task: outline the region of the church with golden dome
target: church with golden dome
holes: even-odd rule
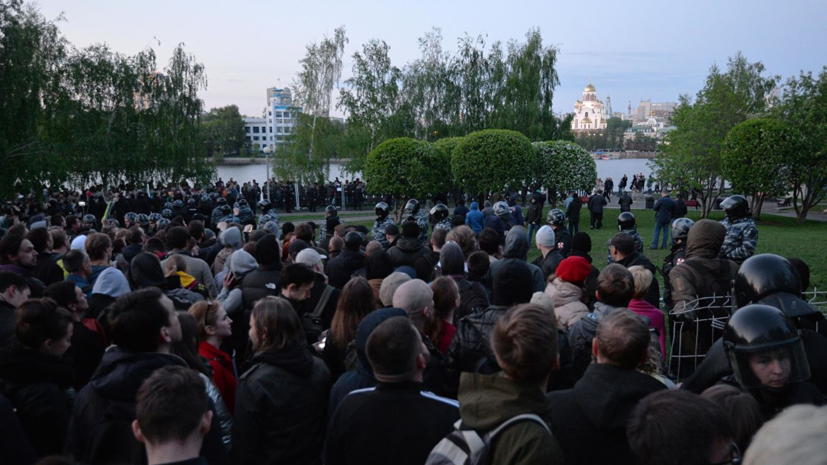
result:
[[[598,100],[596,89],[590,82],[585,88],[583,92],[583,98],[575,103],[575,109],[571,129],[574,131],[589,131],[605,129],[607,126],[607,117],[604,112],[604,101]]]

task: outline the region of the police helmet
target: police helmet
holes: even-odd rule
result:
[[[94,224],[96,223],[96,219],[95,215],[91,214],[87,214],[83,216],[83,223],[86,224]]]
[[[129,212],[124,215],[124,219],[129,221],[133,224],[137,222],[137,218],[138,216],[137,214],[133,212]]]
[[[387,217],[389,215],[390,211],[389,206],[384,202],[378,202],[375,207],[375,211],[376,215],[383,219]]]
[[[164,209],[163,211],[162,209],[161,216],[164,218],[172,219],[173,213],[171,209]]]
[[[749,204],[746,198],[740,195],[732,195],[721,202],[721,207],[725,212],[728,218],[735,219],[741,218],[749,216]]]
[[[226,215],[228,215],[232,212],[232,208],[226,203],[221,206],[221,212]]]
[[[268,199],[263,199],[258,202],[257,203],[258,207],[262,209],[262,211],[266,211],[270,207],[271,203]]]
[[[259,224],[264,224],[270,221],[272,221],[272,217],[268,214],[263,214],[259,219]]]
[[[149,215],[149,220],[152,222],[156,222],[163,217],[162,216],[162,215],[156,212],[154,212]]]
[[[441,203],[437,203],[430,211],[430,215],[433,222],[437,223],[447,218],[449,214],[448,207]]]
[[[694,221],[688,218],[678,218],[672,222],[671,227],[671,232],[673,239],[687,239],[689,231],[694,224]]]
[[[750,303],[755,303],[770,295],[780,292],[785,292],[798,296],[801,292],[801,288],[799,276],[793,264],[783,257],[773,254],[759,254],[751,257],[742,263],[735,278],[735,292],[738,305],[746,305]]]
[[[493,213],[498,216],[504,215],[509,213],[509,208],[507,203],[503,201],[499,201],[494,204],[493,209]]]
[[[360,232],[354,231],[346,233],[344,243],[345,243],[345,247],[351,250],[358,250],[361,246],[364,240],[364,236]]]
[[[139,214],[137,217],[137,222],[141,224],[141,225],[145,227],[149,224],[149,216],[145,214]]]
[[[760,388],[779,389],[788,384],[805,380],[810,378],[810,372],[803,344],[798,331],[791,319],[779,309],[766,305],[755,304],[746,306],[736,311],[727,321],[723,337],[723,346],[732,369],[738,381],[744,389]]]
[[[237,203],[239,207],[246,207],[248,206],[248,202],[244,199],[240,199]]]
[[[227,205],[227,201],[226,198],[222,197],[219,197],[217,201],[217,204],[220,205]]]
[[[325,209],[325,215],[328,217],[334,217],[338,215],[338,213],[336,207],[332,205],[328,205]]]
[[[634,215],[630,212],[622,212],[618,217],[617,221],[618,229],[619,231],[630,230],[635,229],[636,225],[636,220]]]
[[[113,218],[111,218],[103,221],[103,222],[105,226],[119,228],[120,224],[118,220]]]
[[[206,194],[205,194],[201,196],[201,202],[211,202],[211,200],[212,200],[210,196]]]
[[[419,212],[420,208],[420,204],[417,199],[409,199],[405,206],[404,210],[408,212],[412,215],[414,215]]]
[[[164,209],[173,209],[173,203],[171,202],[166,202],[164,205]]]
[[[164,229],[170,224],[170,220],[166,218],[162,218],[157,221],[156,225],[158,230],[160,230]]]
[[[547,215],[547,223],[553,226],[565,226],[565,214],[562,210],[558,209],[551,209]]]
[[[190,206],[196,206],[196,199],[194,198],[190,198],[189,200],[188,198],[187,204]]]
[[[184,203],[183,201],[179,199],[180,200],[175,200],[173,203],[173,207],[177,209],[180,209],[184,207]]]

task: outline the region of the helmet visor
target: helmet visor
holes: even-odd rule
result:
[[[795,341],[781,345],[753,350],[736,348],[730,354],[730,360],[732,367],[742,386],[747,389],[764,387],[773,388],[781,388],[785,385],[810,379],[810,371],[803,345],[801,339],[796,339]]]

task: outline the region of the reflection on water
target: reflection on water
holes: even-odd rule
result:
[[[615,187],[624,174],[631,178],[634,174],[642,173],[648,177],[650,170],[647,165],[648,159],[619,159],[617,160],[596,160],[598,177],[605,179],[610,176],[615,182]],[[240,183],[256,180],[261,184],[266,177],[266,166],[260,164],[238,166],[217,166],[218,176],[225,182],[231,178]],[[344,176],[341,164],[333,163],[330,167],[329,180],[337,177],[341,180],[356,178],[358,176]]]

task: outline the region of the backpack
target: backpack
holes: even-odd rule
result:
[[[540,417],[534,414],[523,414],[512,417],[494,429],[488,432],[481,433],[471,429],[462,429],[462,420],[457,421],[454,425],[455,429],[436,445],[429,455],[425,465],[488,465],[492,459],[491,455],[493,450],[491,446],[495,437],[503,430],[515,423],[523,421],[532,421],[538,423],[551,435],[550,429]]]
[[[335,288],[327,284],[314,310],[310,313],[305,313],[301,315],[302,326],[309,342],[312,343],[318,341],[320,336],[325,329],[323,323],[321,316]]]

